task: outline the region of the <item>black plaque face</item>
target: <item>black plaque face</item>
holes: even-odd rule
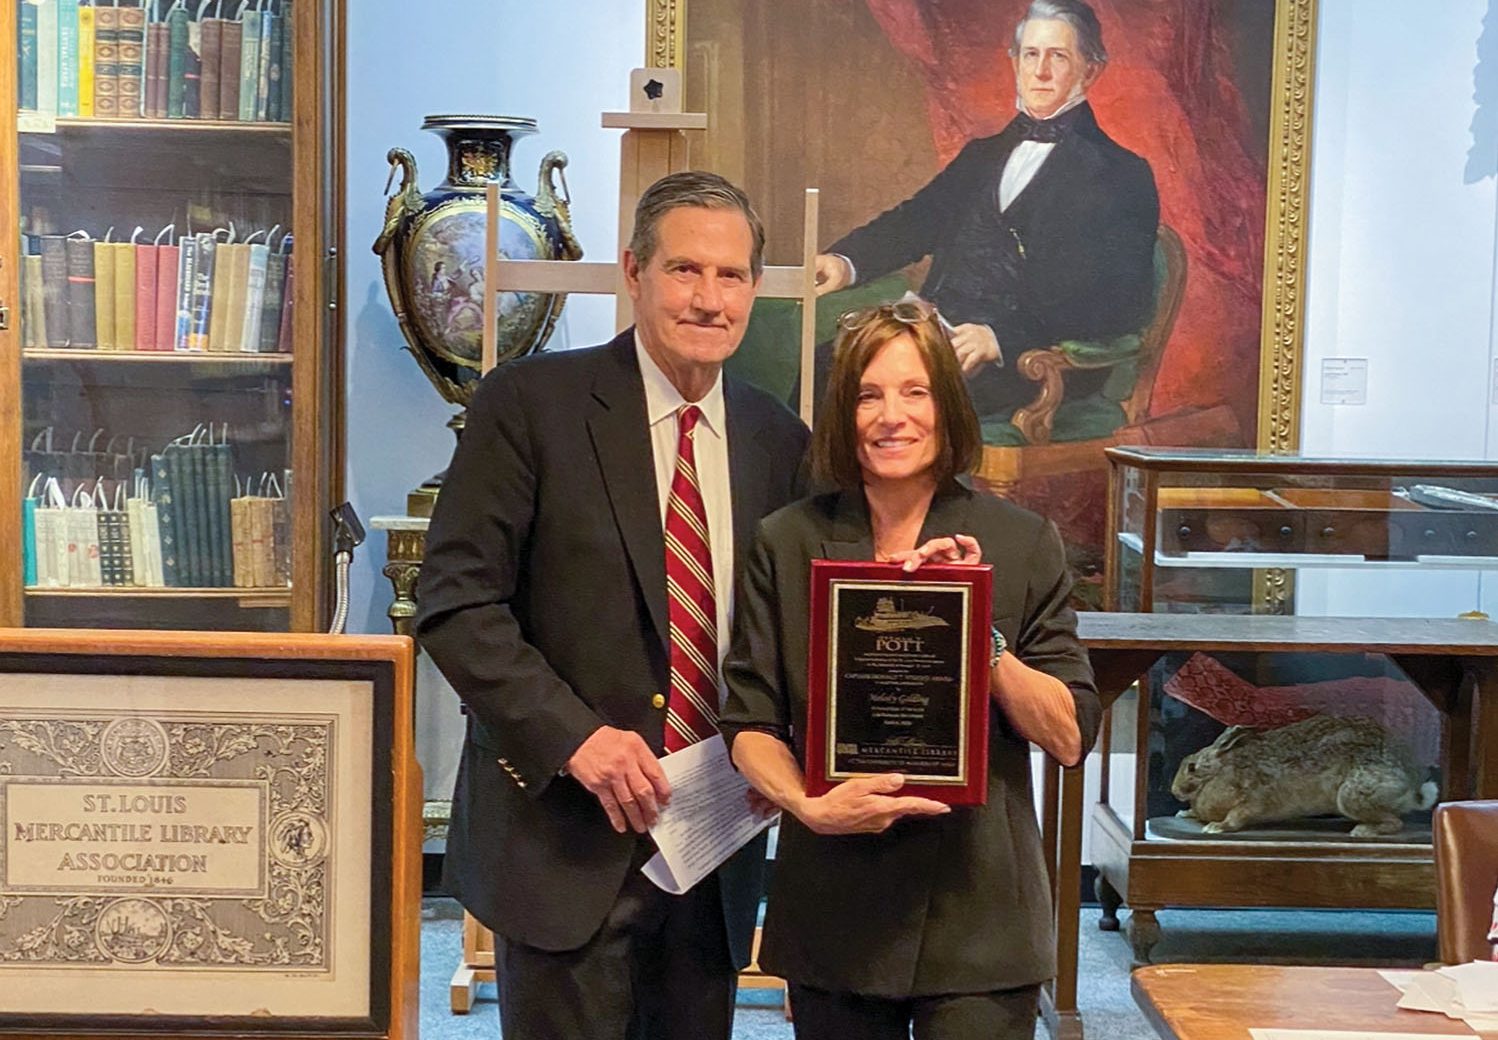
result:
[[[828,720],[828,780],[837,780],[868,773],[899,772],[915,783],[963,785],[967,780],[970,587],[946,584],[845,582],[831,582]]]

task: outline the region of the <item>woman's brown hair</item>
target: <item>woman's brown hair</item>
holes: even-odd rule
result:
[[[862,469],[858,458],[857,409],[863,373],[879,351],[891,340],[907,333],[916,346],[926,368],[936,412],[939,449],[934,467],[938,484],[945,483],[959,473],[972,472],[981,450],[981,432],[952,343],[935,309],[922,300],[906,300],[851,312],[840,317],[832,369],[814,427],[812,442],[812,466],[816,481],[849,490],[862,486]]]

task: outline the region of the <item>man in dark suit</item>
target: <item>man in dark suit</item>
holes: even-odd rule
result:
[[[1085,95],[1108,61],[1096,15],[1083,0],[1034,0],[1016,29],[1012,51],[1020,113],[999,134],[969,142],[951,163],[914,196],[836,242],[816,260],[821,294],[884,275],[928,255],[932,263],[922,291],[953,326],[952,340],[980,416],[1011,408],[1034,396],[1036,386],[1013,368],[1022,352],[1063,341],[1107,338],[1141,330],[1153,309],[1153,251],[1159,216],[1158,196],[1148,162],[1114,142],[1097,124]],[[1069,376],[1069,395],[1080,396],[1100,388],[1108,373],[1104,370]]]
[[[763,872],[764,843],[754,843],[683,897],[665,894],[639,873],[654,848],[645,831],[671,793],[657,756],[714,731],[735,566],[761,516],[798,497],[807,431],[793,415],[762,392],[722,377],[721,366],[741,340],[762,267],[763,231],[744,193],[715,174],[689,173],[667,176],[643,194],[623,265],[638,324],[604,346],[525,358],[488,374],[478,388],[431,524],[419,588],[418,636],[463,701],[469,718],[447,850],[447,887],[496,937],[502,1030],[506,1040],[729,1037],[736,970],[747,963]]]

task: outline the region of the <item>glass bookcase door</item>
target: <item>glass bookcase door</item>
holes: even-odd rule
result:
[[[81,0],[0,0],[13,5],[16,22],[16,223],[19,234],[19,326],[20,476],[23,619],[26,625],[284,630],[292,625],[292,544],[297,422],[293,391],[298,365],[314,352],[297,333],[295,306],[294,28],[310,0],[96,4]]]

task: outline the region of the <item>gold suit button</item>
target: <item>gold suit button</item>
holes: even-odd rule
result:
[[[657,693],[652,696],[651,702],[653,707],[657,709],[663,709],[666,705],[666,698],[661,694]]]

